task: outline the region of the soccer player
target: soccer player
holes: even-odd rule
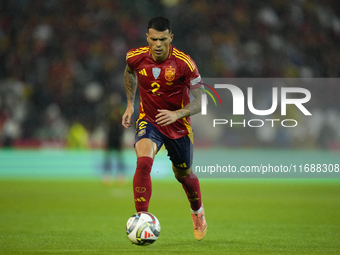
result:
[[[193,153],[193,139],[190,121],[190,116],[201,111],[201,89],[191,90],[195,99],[190,102],[190,87],[202,81],[201,77],[193,60],[181,51],[172,46],[173,35],[170,21],[163,17],[157,17],[149,20],[146,36],[149,46],[132,49],[127,53],[126,60],[127,64],[124,74],[124,78],[127,97],[127,107],[122,119],[122,125],[128,129],[132,124],[131,120],[134,110],[134,102],[138,80],[140,95],[139,117],[136,122],[135,149],[137,157],[137,165],[133,180],[135,207],[137,211],[148,211],[149,202],[151,197],[152,187],[150,174],[155,156],[164,143],[172,164],[172,168],[176,178],[182,185],[191,206],[191,213],[194,229],[194,235],[197,240],[201,240],[206,234],[207,228],[201,196],[199,180],[191,169]]]

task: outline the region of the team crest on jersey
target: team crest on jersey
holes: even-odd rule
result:
[[[162,69],[154,67],[153,69],[152,67],[152,72],[155,79],[157,79],[159,77],[161,70]]]
[[[165,78],[167,81],[171,81],[175,79],[175,68],[172,68],[170,65],[170,67],[165,69]]]

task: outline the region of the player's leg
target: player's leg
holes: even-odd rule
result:
[[[135,145],[135,149],[137,156],[137,164],[136,169],[133,180],[134,197],[135,201],[135,207],[137,212],[142,211],[148,211],[149,203],[151,197],[152,191],[152,186],[151,179],[150,175],[153,163],[154,158],[157,152],[157,145],[151,140],[147,138],[138,141]]]
[[[136,169],[133,180],[133,186],[135,206],[137,212],[142,211],[148,211],[149,203],[151,198],[152,190],[151,176],[150,175],[153,163],[154,158],[157,153],[159,149],[163,144],[160,137],[159,130],[150,123],[146,121],[142,120],[138,120],[136,124],[136,138],[135,149],[137,157],[137,164]]]
[[[203,204],[201,201],[201,192],[199,180],[195,174],[192,171],[191,166],[188,170],[179,169],[173,165],[173,170],[175,174],[176,179],[182,184],[184,190],[185,190],[186,194],[191,206],[191,215],[193,223],[193,227],[194,237],[198,240],[202,240],[206,234],[207,226]]]
[[[200,210],[202,206],[201,197],[201,192],[199,180],[195,174],[191,171],[191,166],[189,169],[185,170],[178,168],[173,165],[173,169],[175,176],[176,179],[181,183],[186,194],[192,210],[196,211]]]
[[[191,209],[191,214],[193,222],[194,228],[194,235],[197,240],[201,240],[206,234],[207,226],[204,214],[204,210],[203,205],[201,199],[201,192],[199,180],[193,172],[191,167],[193,155],[193,145],[191,140],[188,135],[179,139],[171,140],[167,140],[165,144],[172,162],[173,163],[172,168],[174,172],[176,179],[181,183],[184,190],[190,203]]]

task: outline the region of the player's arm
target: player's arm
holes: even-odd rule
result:
[[[194,100],[192,101],[184,107],[180,109],[175,111],[163,110],[158,110],[159,112],[160,113],[156,115],[156,121],[158,125],[165,126],[173,123],[178,119],[186,117],[197,114],[197,113],[201,112],[201,98],[204,91],[200,89],[192,89],[191,92],[194,98]]]
[[[134,70],[130,69],[128,65],[127,64],[125,69],[124,76],[124,80],[127,98],[127,107],[122,117],[122,124],[125,128],[129,128],[132,124],[132,123],[131,119],[134,112],[134,104],[135,96],[137,88],[137,78],[136,74]]]

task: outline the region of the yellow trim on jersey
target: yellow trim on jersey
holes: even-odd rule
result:
[[[140,98],[140,104],[142,111],[143,112],[144,112],[142,100],[141,95]]]
[[[192,73],[195,69],[196,69],[194,64],[188,56],[183,53],[178,51],[179,50],[174,49],[172,53],[175,57],[183,60],[189,67]]]
[[[127,59],[131,57],[139,55],[147,52],[148,50],[149,52],[149,46],[145,46],[147,47],[141,47],[135,50],[131,51],[127,53],[126,58]]]
[[[138,119],[142,119],[145,115],[145,113],[143,107],[142,99],[140,96],[140,106],[142,111],[139,115]]]
[[[193,67],[195,66],[193,62],[189,56],[181,51],[175,48],[173,49],[174,53],[178,53],[176,54],[180,55],[188,60]]]
[[[184,61],[185,63],[186,61],[186,63],[189,67],[191,71],[192,72],[196,69],[192,67],[188,61],[189,60],[187,60],[180,56],[176,55],[176,53],[173,54],[173,55],[178,58]]]
[[[188,122],[186,118],[182,118],[183,122],[186,127],[188,131],[188,136],[192,143],[193,144],[194,144],[193,135],[191,126]]]
[[[193,145],[194,143],[193,135],[192,130],[192,128],[188,121],[187,121],[186,117],[184,117],[182,118],[184,125],[185,125],[187,130],[188,130],[188,135],[187,135],[192,143]],[[183,107],[183,100],[182,102],[182,109]]]
[[[139,119],[143,119],[143,118],[145,115],[145,113],[140,113],[138,117],[138,118],[137,122]]]
[[[170,49],[168,59],[171,57],[173,49],[173,47],[174,46],[170,45],[171,48]]]
[[[139,48],[135,50],[129,51],[127,54],[127,56],[129,56],[142,53],[147,52],[149,49],[149,47],[142,47],[140,48]]]

